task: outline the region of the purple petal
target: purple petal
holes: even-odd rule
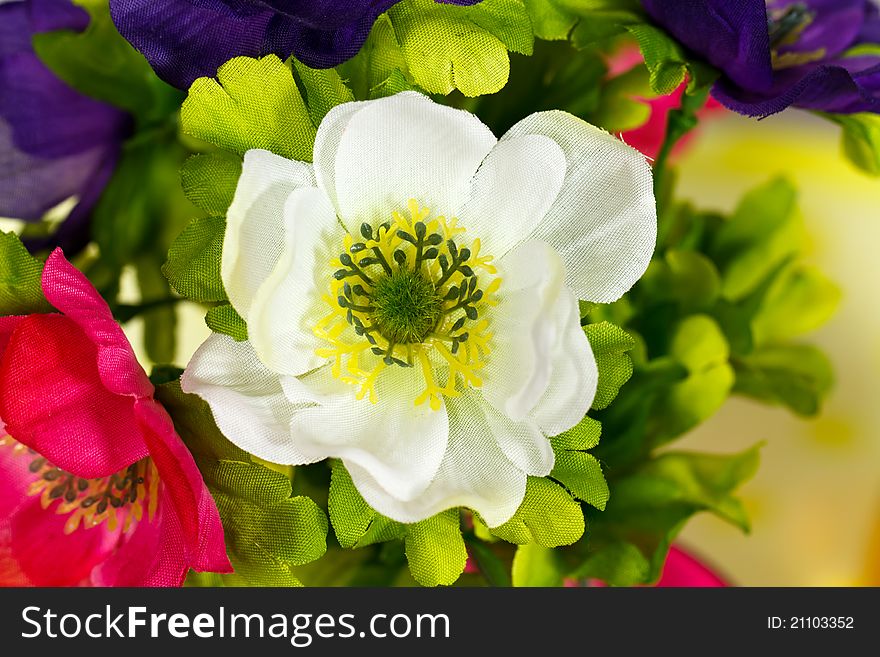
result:
[[[763,0],[643,0],[643,6],[650,16],[680,42],[722,71],[739,86],[756,91],[772,89],[773,83],[766,9]]]
[[[793,4],[805,4],[814,15],[813,20],[799,36],[796,43],[780,48],[780,52],[808,52],[824,51],[824,59],[829,59],[843,52],[854,43],[864,23],[866,8],[864,0],[795,0],[780,0],[768,6],[781,9]]]

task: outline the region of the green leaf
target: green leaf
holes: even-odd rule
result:
[[[265,149],[289,159],[311,162],[316,129],[295,82],[291,69],[276,56],[271,55],[260,59],[237,57],[223,64],[218,70],[216,79],[206,77],[195,80],[181,109],[182,129],[184,133],[241,155],[251,149]]]
[[[227,299],[221,278],[221,255],[226,221],[221,217],[195,218],[171,245],[166,263],[162,267],[162,271],[175,290],[183,296],[196,301],[206,302],[223,301]]]
[[[477,5],[465,7],[436,3],[432,0],[404,0],[389,10],[388,15],[407,65],[408,71],[417,85],[431,93],[448,94],[457,88],[467,97],[494,93],[503,88],[508,79],[510,65],[508,51],[531,55],[533,37],[529,17],[521,0],[485,0]]]
[[[637,0],[524,0],[527,9],[534,28],[535,36],[541,39],[552,40],[571,39],[579,48],[616,35],[623,31],[626,24],[638,21],[640,12]]]
[[[354,92],[354,96],[361,101],[383,97],[414,88],[406,79],[405,73],[408,69],[407,63],[396,37],[392,23],[386,14],[382,14],[375,22],[366,42],[357,55],[341,65],[337,69]]]
[[[0,315],[21,315],[52,312],[53,308],[45,298],[41,285],[43,265],[40,261],[32,257],[16,235],[0,231],[0,304]]]
[[[658,577],[669,546],[687,519],[698,512],[708,511],[745,531],[750,527],[742,505],[733,495],[734,490],[754,475],[758,464],[758,445],[744,452],[728,456],[680,452],[670,452],[643,463],[615,481],[614,493],[605,511],[592,517],[590,539],[582,564],[573,574],[579,577],[595,577],[613,585],[627,586],[652,582]]]
[[[247,340],[248,335],[247,330],[247,326],[244,320],[230,304],[221,304],[208,310],[205,319],[206,324],[212,331],[230,336],[239,342]]]
[[[86,95],[122,108],[147,121],[169,115],[175,111],[181,96],[179,92],[157,78],[144,57],[122,38],[112,22],[106,0],[77,0],[76,3],[87,10],[92,19],[84,32],[60,31],[35,34],[33,38],[34,50],[42,61],[61,79],[75,89]]]
[[[406,531],[406,526],[386,518],[371,508],[357,490],[350,476],[341,461],[335,460],[332,464],[332,474],[328,505],[330,520],[339,543],[343,548],[354,548],[403,537]]]
[[[452,585],[463,572],[467,561],[468,555],[461,533],[459,513],[458,509],[451,509],[419,522],[407,526],[405,541],[405,551],[411,573],[416,580],[424,586]]]
[[[242,168],[242,161],[239,156],[221,151],[214,153],[194,155],[185,162],[180,173],[182,187],[187,199],[196,206],[211,215],[224,217],[234,196]]]
[[[536,544],[536,542],[518,546],[513,560],[512,571],[512,585],[518,587],[557,587],[562,586],[564,569],[557,551]]]
[[[680,86],[685,80],[688,74],[688,62],[680,45],[660,29],[649,24],[634,24],[627,27],[628,31],[637,41],[650,74],[650,83],[653,90],[659,95],[668,95]]]
[[[525,498],[512,518],[500,526],[491,528],[493,534],[511,543],[522,544],[533,542],[545,547],[557,547],[574,543],[583,535],[585,528],[583,513],[579,505],[566,490],[549,479],[529,476],[527,482]]]
[[[605,509],[610,493],[600,465],[594,456],[583,452],[562,450],[556,453],[556,461],[550,476],[564,485],[575,498],[587,503],[601,510]]]
[[[584,327],[595,357],[599,375],[599,380],[596,395],[592,405],[593,409],[602,409],[607,407],[617,395],[620,389],[630,378],[633,372],[633,363],[627,352],[633,349],[636,344],[634,339],[624,330],[608,322],[602,322],[597,324],[590,324]]]
[[[867,174],[874,176],[880,176],[880,116],[869,113],[843,115],[822,114],[828,119],[840,125],[843,129],[841,143],[844,154],[854,165]]]
[[[841,290],[816,268],[800,264],[789,268],[776,278],[767,293],[759,310],[753,319],[752,326],[755,342],[759,344],[784,341],[810,332],[824,325],[834,314],[838,307],[841,297]]]
[[[667,388],[656,403],[656,411],[652,419],[654,444],[661,444],[686,432],[714,414],[727,398],[734,382],[734,374],[729,362],[729,346],[720,328],[713,319],[705,315],[693,315],[682,321],[675,333],[670,348],[670,353],[675,360],[686,368],[688,374],[686,379]]]
[[[282,474],[251,462],[247,454],[230,443],[216,428],[208,405],[197,397],[182,392],[178,381],[157,386],[157,397],[172,417],[178,432],[191,451],[220,512],[228,553],[236,574],[229,578],[230,583],[244,583],[251,586],[295,586],[300,584],[293,571],[294,567],[319,559],[326,549],[327,518],[314,502],[306,497],[292,497],[291,481]]]
[[[820,411],[822,401],[833,386],[833,369],[826,356],[813,345],[789,345],[761,346],[751,354],[735,361],[736,375],[735,392],[769,403],[783,404],[799,415],[814,416]]]
[[[465,535],[465,539],[469,553],[472,558],[479,572],[490,586],[501,587],[509,587],[511,583],[511,577],[505,564],[488,543],[481,539],[477,531],[478,523],[475,521],[475,531],[473,536]],[[497,540],[489,534],[489,542]]]
[[[751,191],[743,198],[730,219],[719,228],[711,248],[711,254],[722,274],[722,292],[725,298],[735,301],[741,299],[756,288],[775,269],[799,250],[803,240],[803,228],[796,211],[797,192],[791,183],[784,179],[778,178]]]
[[[554,450],[563,450],[584,451],[589,450],[598,445],[601,436],[602,426],[600,422],[586,415],[581,422],[565,432],[556,436],[550,440]]]
[[[313,126],[318,126],[326,115],[334,106],[355,100],[351,90],[345,84],[337,71],[330,69],[313,69],[294,59],[293,62],[294,70],[304,90],[304,97]]]

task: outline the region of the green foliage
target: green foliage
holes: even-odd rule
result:
[[[221,217],[208,217],[193,219],[185,230],[173,242],[168,253],[168,258],[162,269],[169,282],[176,291],[185,297],[198,301],[206,302],[225,301],[227,297],[221,279],[220,264],[225,226],[225,220]]]
[[[583,551],[584,561],[570,573],[576,577],[597,578],[613,585],[627,586],[655,581],[659,575],[669,546],[688,518],[701,511],[708,511],[748,532],[748,520],[742,505],[732,494],[736,488],[753,476],[758,464],[758,448],[756,447],[731,457],[681,452],[670,452],[645,462],[615,481],[613,496],[605,512],[592,515],[589,543],[577,546]]]
[[[622,329],[607,322],[585,325],[584,330],[590,342],[597,364],[599,375],[599,380],[596,394],[592,408],[598,410],[605,408],[614,400],[620,389],[631,377],[633,370],[632,360],[627,353],[635,347],[635,340]]]
[[[91,18],[90,24],[84,32],[59,31],[35,34],[33,38],[34,50],[43,62],[60,78],[83,94],[127,110],[144,123],[160,119],[175,110],[180,100],[180,93],[157,78],[147,62],[118,32],[112,22],[106,0],[76,0],[75,2],[87,10]]]
[[[331,108],[337,105],[354,100],[354,96],[351,90],[347,87],[337,71],[330,69],[312,69],[294,59],[292,60],[294,73],[301,86],[304,99],[313,125],[317,127]]]
[[[843,128],[841,142],[844,155],[860,170],[872,176],[880,176],[880,116],[870,113],[842,115],[824,114],[826,118],[836,123]]]
[[[177,430],[191,451],[219,510],[223,525],[228,555],[235,571],[233,575],[222,576],[223,582],[230,585],[267,586],[297,586],[301,584],[294,572],[295,567],[317,560],[326,551],[327,517],[309,497],[293,497],[290,479],[284,475],[252,462],[248,454],[231,444],[217,429],[208,406],[197,397],[182,393],[178,381],[157,386],[157,397],[172,416]]]
[[[393,25],[387,14],[382,14],[374,24],[366,42],[357,55],[341,65],[337,69],[348,85],[357,99],[364,100],[383,97],[414,88],[404,75],[408,70],[407,63],[396,37]]]
[[[218,70],[216,78],[199,78],[191,85],[188,96],[181,109],[181,122],[184,133],[240,155],[251,149],[265,149],[287,158],[311,162],[316,128],[294,79],[291,69],[276,56],[271,55],[260,59],[237,57],[223,64]]]
[[[190,202],[210,215],[221,216],[225,215],[232,201],[242,169],[242,162],[239,156],[227,152],[219,151],[218,152],[194,155],[185,162],[180,172],[182,189]]]
[[[537,37],[542,39],[553,40],[570,39],[578,48],[583,48],[594,43],[603,41],[621,34],[627,25],[643,21],[643,16],[638,0],[524,0]]]
[[[531,54],[533,36],[528,14],[521,0],[485,0],[477,5],[465,7],[436,3],[432,0],[404,0],[387,12],[408,71],[415,84],[431,93],[447,94],[457,89],[467,96],[477,96],[497,92],[507,83],[509,72],[508,51],[526,54]]]
[[[502,525],[490,529],[494,535],[511,543],[520,545],[533,542],[545,547],[557,547],[574,543],[583,535],[585,528],[584,517],[580,506],[565,489],[548,479],[529,476],[527,482],[525,498],[512,518]]]
[[[0,260],[3,264],[0,274],[0,315],[24,315],[34,313],[52,312],[53,308],[45,298],[41,287],[42,263],[31,256],[15,234],[0,231]]]
[[[246,322],[229,303],[216,306],[208,310],[205,319],[206,324],[212,331],[228,335],[239,341],[247,340],[248,335]]]
[[[565,486],[574,497],[599,509],[604,509],[609,497],[609,490],[599,463],[594,456],[586,452],[598,444],[601,433],[601,423],[589,417],[585,417],[579,424],[550,440],[555,454],[555,464],[550,476]]]
[[[528,543],[517,547],[512,566],[512,585],[518,587],[555,587],[562,586],[565,567],[558,551],[540,545],[536,543]]]

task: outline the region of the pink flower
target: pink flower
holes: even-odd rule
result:
[[[721,577],[704,564],[680,548],[673,546],[669,552],[659,581],[655,586],[662,587],[727,587],[728,585]]]
[[[682,96],[686,87],[685,82],[670,94],[649,99],[640,99],[650,107],[650,115],[647,121],[640,126],[624,132],[620,136],[623,141],[641,152],[650,159],[656,159],[665,140],[668,117],[671,110],[680,108]],[[615,77],[624,73],[643,63],[643,59],[638,48],[623,48],[608,60],[608,76]],[[700,119],[723,110],[722,105],[710,97],[706,104],[697,114]],[[676,144],[673,150],[673,154],[679,153],[694,136],[692,131]]]
[[[45,297],[62,313],[0,318],[0,585],[180,586],[190,568],[201,571],[230,572],[218,511],[187,448],[176,433],[169,415],[153,397],[154,389],[104,300],[58,249],[47,260],[41,281]]]

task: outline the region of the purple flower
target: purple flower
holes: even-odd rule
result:
[[[0,216],[38,222],[48,210],[73,196],[78,200],[66,219],[51,237],[29,241],[29,248],[36,250],[61,246],[69,255],[80,249],[89,241],[88,219],[115,167],[123,140],[131,129],[128,115],[110,106],[79,94],[59,79],[41,62],[32,49],[31,38],[36,33],[61,29],[80,31],[88,27],[88,13],[66,0],[13,0],[0,4],[0,161]]]
[[[375,20],[400,0],[110,0],[111,15],[120,33],[145,56],[162,79],[181,89],[187,89],[197,77],[214,76],[219,66],[235,56],[259,56],[275,54],[285,60],[292,54],[311,68],[331,68],[354,56],[364,43]],[[436,0],[444,4],[476,5],[481,0]]]
[[[748,116],[766,116],[793,106],[835,113],[880,112],[880,55],[850,52],[857,46],[880,43],[880,10],[869,0],[761,0],[643,0],[643,6],[652,18],[689,49],[719,69],[722,75],[713,90],[713,95],[728,108]]]

